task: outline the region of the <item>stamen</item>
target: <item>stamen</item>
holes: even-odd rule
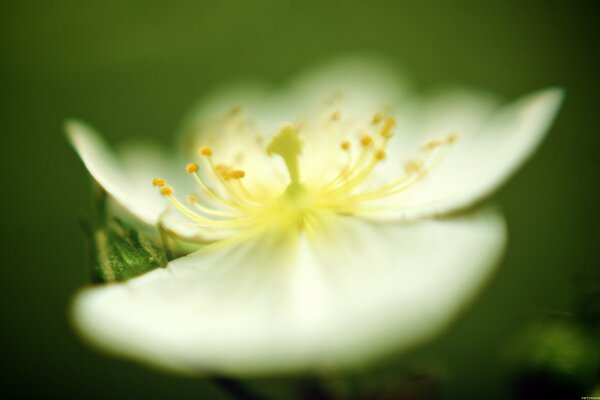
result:
[[[354,177],[360,174],[360,172],[368,161],[369,152],[367,150],[368,144],[365,148],[363,144],[363,140],[361,140],[362,150],[357,161],[352,165],[352,153],[348,151],[348,159],[347,166],[343,168],[339,175],[320,189],[321,193],[326,193],[338,191],[345,186],[344,179],[347,182],[352,181]],[[365,142],[372,144],[372,138],[366,134],[363,138]],[[349,142],[347,146],[351,146]]]
[[[190,194],[192,195],[188,195],[186,199],[188,203],[192,205],[198,203],[198,199],[196,195]]]
[[[445,156],[449,147],[459,139],[455,132],[441,138],[431,139],[418,148],[415,157],[404,164],[404,170],[399,176],[374,189],[363,185],[377,166],[388,157],[387,146],[394,134],[395,119],[378,112],[371,117],[372,126],[361,135],[355,143],[342,139],[339,143],[344,159],[339,160],[339,173],[332,179],[318,186],[305,186],[301,178],[299,158],[303,148],[298,126],[286,123],[269,143],[266,149],[268,156],[278,155],[283,159],[289,175],[290,183],[284,191],[276,194],[264,188],[251,187],[251,193],[242,182],[246,175],[246,171],[234,168],[254,149],[239,147],[233,149],[236,156],[227,159],[231,164],[214,163],[212,147],[200,146],[196,151],[203,160],[200,164],[193,162],[186,165],[186,172],[194,177],[204,193],[190,194],[184,203],[179,201],[165,179],[156,178],[151,182],[181,213],[197,224],[223,228],[240,229],[238,238],[271,225],[292,226],[296,229],[316,231],[322,217],[319,210],[325,207],[341,215],[356,215],[376,211],[380,205],[366,202],[376,201],[401,193],[417,183],[437,166]],[[262,136],[249,124],[245,129],[257,146],[261,146]],[[222,123],[235,123],[234,119],[245,117],[239,109],[232,111]],[[328,116],[330,121],[341,121],[342,113],[337,109]],[[333,129],[333,125],[327,126],[326,120],[322,127]],[[307,125],[307,136],[312,126]]]
[[[420,173],[422,169],[422,168],[421,164],[413,160],[409,160],[411,161],[406,162],[404,166],[405,172],[409,174],[414,173]]]
[[[196,172],[199,170],[199,166],[195,163],[191,163],[186,166],[186,171],[191,174]]]
[[[224,178],[231,170],[231,168],[224,164],[215,164],[213,168],[216,173],[220,176]]]
[[[245,186],[240,179],[236,179],[238,180],[235,180],[235,183],[238,188],[245,196],[256,204],[259,204],[264,203],[265,199],[259,199],[259,198],[248,191]]]
[[[194,221],[203,225],[227,228],[233,228],[245,226],[251,221],[252,217],[239,220],[212,220],[204,217],[196,213],[188,208],[175,197],[173,188],[169,186],[164,186],[160,188],[160,193],[168,199],[174,207],[187,217]],[[216,216],[231,217],[237,217],[234,214],[208,209],[193,201],[198,199],[194,197],[188,197],[188,201],[192,199],[192,204],[201,209],[201,211],[209,213]]]
[[[392,130],[396,123],[395,119],[393,118],[389,118],[387,119],[386,119],[385,123],[380,133],[380,134],[383,138],[388,139],[392,136],[391,130]]]
[[[426,142],[426,143],[422,145],[421,150],[431,150],[439,147],[443,145],[443,143],[441,140],[437,139],[433,139]]]
[[[383,117],[381,113],[377,112],[377,113],[373,115],[372,120],[372,124],[374,124],[375,125],[380,123],[383,119]]]
[[[163,186],[161,187],[160,188],[160,192],[162,195],[167,196],[171,195],[174,191],[172,187],[168,186]]]
[[[373,139],[371,136],[367,135],[363,135],[361,138],[360,142],[363,147],[368,147],[373,143]]]
[[[356,202],[372,200],[379,198],[392,196],[406,190],[420,180],[427,172],[425,168],[429,156],[432,152],[428,152],[426,157],[421,160],[409,160],[404,166],[405,174],[397,180],[378,189],[352,196],[346,199],[346,202],[356,203]],[[431,168],[437,166],[434,164]]]
[[[162,187],[166,185],[166,180],[162,178],[154,178],[152,182],[152,185],[155,187]]]
[[[192,194],[188,195],[186,199],[188,203],[196,208],[200,211],[208,215],[220,217],[225,217],[234,218],[240,215],[235,213],[224,211],[216,210],[206,207],[199,203],[198,197]]]
[[[351,196],[344,199],[343,203],[348,204],[351,206],[359,202],[373,200],[380,198],[388,197],[399,193],[414,185],[424,174],[419,163],[414,161],[410,161],[405,164],[405,174],[395,181],[378,189]]]
[[[372,137],[366,133],[361,139],[361,145],[364,149],[361,154],[357,162],[348,174],[339,175],[342,178],[346,178],[346,182],[340,185],[336,184],[342,179],[335,178],[335,185],[327,185],[323,188],[325,192],[334,193],[349,191],[362,183],[371,173],[377,164],[386,157],[385,149],[392,136],[391,130],[395,123],[394,118],[388,118],[381,133],[383,140],[381,147],[375,154],[370,163],[368,163],[368,154],[367,149],[372,146],[374,142]]]
[[[229,172],[227,172],[224,176],[224,177],[226,180],[235,179],[235,180],[243,178],[245,176],[245,172],[242,170],[233,170]]]
[[[350,150],[352,144],[348,141],[343,141],[340,145],[341,149],[346,152],[347,156],[345,164],[335,178],[327,183],[322,187],[320,188],[321,192],[325,192],[333,187],[339,183],[352,172],[352,159],[353,161],[352,153]]]
[[[407,189],[412,186],[422,178],[428,171],[426,167],[430,170],[436,167],[444,155],[432,150],[438,147],[458,140],[454,135],[448,137],[443,140],[431,140],[421,147],[423,154],[420,160],[409,160],[405,165],[405,174],[393,182],[378,189],[353,195],[348,195],[350,191],[364,181],[374,168],[378,162],[382,161],[386,157],[385,148],[391,136],[388,129],[386,136],[385,134],[382,148],[375,152],[373,160],[365,169],[361,169],[356,166],[352,169],[358,172],[352,174],[344,183],[324,193],[326,201],[323,204],[335,207],[339,207],[350,212],[355,212],[357,207],[357,203],[395,195]],[[390,127],[393,126],[393,118],[386,120],[386,126]],[[433,154],[437,156],[432,163],[428,163]]]
[[[205,157],[208,163],[214,174],[226,190],[232,200],[227,202],[234,207],[241,209],[247,209],[245,208],[251,204],[244,196],[240,196],[239,192],[232,186],[230,180],[233,178],[229,175],[235,171],[227,165],[223,164],[215,164],[211,157]],[[241,172],[237,172],[234,176],[239,176]]]
[[[203,146],[198,149],[198,154],[202,156],[212,156],[213,152],[212,148],[208,146]]]
[[[196,163],[191,163],[186,166],[186,171],[193,176],[196,181],[207,195],[212,199],[233,208],[239,208],[239,205],[233,202],[227,200],[223,198],[216,193],[207,185],[199,174],[199,167]]]

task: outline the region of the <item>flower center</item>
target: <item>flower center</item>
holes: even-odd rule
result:
[[[162,178],[154,178],[153,183],[175,208],[196,224],[234,231],[276,229],[282,231],[297,231],[314,227],[326,214],[349,215],[364,215],[377,211],[376,202],[398,195],[414,185],[437,167],[446,153],[447,148],[459,138],[455,133],[441,139],[429,140],[418,149],[415,156],[406,162],[396,178],[378,186],[368,185],[377,166],[387,158],[387,149],[395,123],[394,118],[383,118],[378,112],[371,121],[375,134],[364,133],[356,143],[346,140],[340,141],[337,152],[342,152],[343,164],[335,176],[325,183],[304,182],[301,175],[300,160],[304,143],[297,128],[291,124],[286,124],[271,140],[266,148],[267,155],[281,157],[285,164],[290,182],[284,190],[275,195],[261,193],[245,186],[243,182],[246,172],[228,165],[215,163],[213,159],[213,148],[206,146],[199,147],[198,153],[202,159],[202,167],[196,163],[187,164],[186,170],[195,180],[203,193],[202,197],[195,195],[188,196],[186,205],[175,196],[173,188]],[[341,117],[335,112],[331,118],[335,122]],[[201,169],[209,174],[200,175]],[[331,157],[339,157],[338,153]]]

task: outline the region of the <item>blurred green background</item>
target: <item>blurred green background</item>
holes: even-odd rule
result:
[[[187,109],[209,89],[232,80],[255,78],[281,83],[297,70],[338,54],[366,51],[386,58],[411,74],[421,88],[450,82],[491,89],[509,98],[550,85],[566,87],[566,101],[551,132],[538,154],[497,197],[509,221],[510,243],[503,263],[495,279],[470,309],[438,341],[405,357],[434,365],[441,373],[440,398],[511,398],[515,395],[507,381],[504,353],[507,343],[535,320],[563,317],[570,325],[583,297],[589,310],[595,306],[585,288],[597,289],[598,209],[598,152],[600,148],[598,125],[598,15],[581,1],[417,1],[407,2],[348,0],[251,2],[247,1],[5,1],[0,2],[0,128],[3,145],[2,170],[3,250],[0,298],[2,351],[0,392],[14,397],[153,398],[227,398],[225,394],[206,382],[167,375],[87,349],[75,336],[68,323],[68,303],[73,293],[88,281],[84,237],[76,218],[88,209],[89,183],[86,171],[66,141],[61,125],[67,117],[78,117],[98,127],[111,142],[151,138],[168,144]],[[257,386],[286,385],[280,380],[253,382]],[[385,372],[370,371],[374,381]]]

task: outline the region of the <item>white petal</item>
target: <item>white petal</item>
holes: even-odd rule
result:
[[[74,320],[83,335],[93,343],[109,351],[155,365],[192,373],[211,372],[248,374],[302,369],[320,366],[343,366],[356,363],[395,348],[404,348],[430,338],[441,330],[474,295],[490,275],[503,246],[505,233],[502,219],[494,212],[482,212],[473,215],[408,224],[378,224],[352,218],[336,219],[318,240],[302,236],[294,253],[289,253],[276,244],[278,237],[271,236],[216,251],[197,253],[172,262],[167,269],[160,269],[125,283],[83,290],[74,302]]]
[[[322,114],[328,111],[341,111],[341,117],[349,119],[364,119],[369,122],[375,113],[379,112],[385,115],[396,111],[409,95],[410,88],[400,71],[383,61],[370,58],[345,57],[309,70],[292,81],[289,91],[290,96],[296,99],[295,108],[304,113]]]
[[[158,217],[166,208],[164,202],[154,201],[153,195],[146,199],[139,195],[137,181],[131,178],[122,164],[97,133],[88,126],[80,122],[74,121],[69,121],[66,126],[70,140],[90,173],[99,184],[118,202],[133,214],[142,220],[150,224],[156,224]]]
[[[458,131],[460,137],[458,142],[450,147],[448,154],[431,174],[416,185],[403,193],[386,202],[387,205],[394,205],[394,209],[379,215],[385,218],[393,216],[409,219],[451,213],[473,205],[490,195],[508,180],[514,173],[535,151],[544,137],[562,101],[562,91],[558,89],[547,89],[527,96],[493,114],[486,123],[475,115],[470,119],[463,120],[452,118],[452,114],[441,110],[429,125],[447,130],[437,133],[442,135]],[[480,116],[485,117],[490,108],[485,106]]]
[[[296,77],[282,88],[274,88],[260,83],[233,85],[217,91],[195,106],[184,122],[182,133],[184,137],[211,135],[211,124],[217,122],[223,126],[232,109],[241,109],[247,118],[252,120],[254,130],[266,137],[276,134],[283,124],[287,122],[297,123],[306,122],[305,119],[329,115],[332,110],[340,110],[345,118],[370,120],[375,112],[390,113],[394,112],[409,94],[409,87],[399,72],[383,61],[370,58],[352,57],[345,57],[311,69]],[[239,134],[239,130],[234,130],[232,134]]]
[[[120,207],[116,210],[122,214],[131,214],[147,224],[154,226],[161,220],[167,228],[182,237],[198,240],[213,240],[223,237],[222,232],[200,227],[174,212],[168,212],[168,203],[152,185],[152,179],[156,177],[166,178],[177,186],[178,178],[186,175],[182,170],[182,174],[174,174],[172,165],[176,160],[169,160],[166,154],[155,148],[147,145],[128,146],[121,151],[118,158],[107,146],[98,133],[83,123],[76,121],[69,121],[66,126],[69,137],[72,144],[92,176],[112,197]],[[120,208],[124,209],[125,213],[121,213]]]

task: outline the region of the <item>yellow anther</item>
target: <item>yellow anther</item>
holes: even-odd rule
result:
[[[224,177],[226,180],[233,179],[240,179],[244,177],[245,176],[245,172],[242,170],[234,170],[227,172],[224,176]]]
[[[372,137],[368,135],[364,135],[361,139],[360,142],[363,147],[367,147],[371,145],[373,142],[373,141]]]
[[[393,118],[389,118],[387,119],[386,119],[385,123],[380,133],[380,135],[384,138],[388,138],[392,135],[391,131],[395,125],[397,121]]]
[[[437,139],[434,139],[427,141],[422,147],[423,150],[431,150],[436,148],[442,145],[443,143],[443,142]]]
[[[459,138],[459,135],[455,133],[452,133],[446,138],[447,142],[451,144],[456,142]]]
[[[154,178],[152,182],[152,185],[156,187],[162,187],[166,185],[166,180],[162,178]]]
[[[160,189],[160,193],[165,196],[169,196],[169,195],[173,194],[174,191],[172,187],[168,186],[162,186]]]
[[[339,121],[341,118],[341,112],[339,111],[334,111],[331,115],[331,120],[334,121]]]
[[[187,196],[187,202],[190,204],[194,204],[198,202],[198,197],[192,194]]]
[[[341,147],[344,151],[348,151],[350,149],[351,145],[349,141],[345,141],[341,143]]]
[[[419,173],[421,170],[421,164],[415,161],[409,161],[405,163],[404,167],[406,172],[409,173]]]
[[[198,171],[199,169],[199,168],[198,164],[194,163],[189,163],[186,167],[186,171],[189,173],[194,173]]]
[[[207,146],[203,146],[198,149],[198,154],[202,156],[211,156],[213,153],[213,151],[211,147]]]
[[[381,122],[383,119],[383,115],[379,112],[378,112],[374,114],[372,118],[372,122],[373,124],[377,124]]]
[[[216,164],[214,168],[216,172],[218,172],[221,176],[225,177],[231,170],[232,169],[228,166],[224,164]]]
[[[375,158],[377,161],[381,161],[385,159],[386,157],[386,152],[383,150],[378,150],[375,154]]]

